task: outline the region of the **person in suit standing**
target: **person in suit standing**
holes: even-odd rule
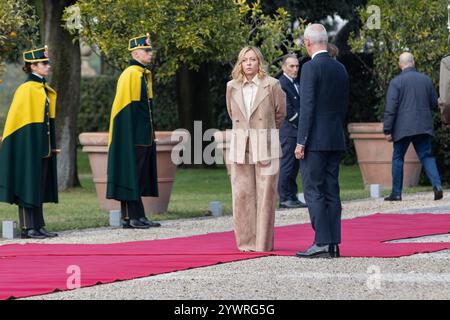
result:
[[[280,202],[279,208],[302,208],[307,207],[305,203],[299,201],[297,197],[298,189],[296,180],[299,172],[299,160],[295,158],[294,151],[296,146],[298,122],[300,110],[300,91],[298,79],[299,65],[299,60],[295,54],[288,54],[283,57],[282,64],[283,73],[279,79],[281,87],[286,95],[286,116],[280,128],[280,140],[282,151],[282,157],[280,161],[280,173],[278,185],[278,190]]]
[[[441,182],[435,159],[432,154],[432,138],[434,134],[433,123],[431,108],[436,108],[438,104],[438,97],[431,79],[426,75],[416,71],[413,54],[404,51],[399,58],[399,66],[402,72],[391,81],[388,88],[384,118],[384,133],[387,140],[394,143],[392,163],[392,193],[384,200],[389,201],[402,201],[403,171],[404,157],[409,146],[412,142],[416,152],[433,187],[435,201],[443,198],[443,193]]]
[[[237,247],[242,251],[273,251],[275,213],[279,167],[280,148],[279,141],[279,130],[281,123],[285,116],[285,110],[286,98],[278,80],[268,76],[262,54],[258,48],[249,46],[243,48],[240,52],[235,66],[232,72],[232,80],[227,83],[226,96],[227,111],[232,121],[232,126],[229,157],[231,164],[231,179],[234,228]]]
[[[300,87],[300,112],[297,140],[297,145],[295,152],[296,159],[301,159],[300,167],[304,192],[313,228],[315,232],[315,239],[313,245],[304,252],[298,252],[296,256],[302,258],[339,257],[339,245],[341,241],[341,205],[339,181],[339,167],[342,153],[346,148],[344,128],[348,105],[349,93],[349,82],[346,68],[339,62],[331,57],[327,51],[328,37],[326,30],[322,24],[312,24],[307,27],[304,34],[304,45],[312,59],[303,65],[301,74]]]

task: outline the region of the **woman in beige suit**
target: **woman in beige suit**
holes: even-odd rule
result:
[[[231,163],[231,177],[234,225],[237,246],[242,251],[269,251],[273,250],[275,210],[277,194],[277,185],[281,152],[279,142],[278,130],[285,115],[285,95],[277,79],[270,77],[266,72],[262,55],[258,48],[252,47],[244,47],[239,54],[238,59],[232,73],[232,80],[227,85],[227,92],[226,96],[228,112],[233,124],[231,136],[229,159]]]

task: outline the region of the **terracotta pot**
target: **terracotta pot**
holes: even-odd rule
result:
[[[388,189],[392,188],[392,164],[393,144],[387,141],[383,132],[383,123],[351,123],[347,125],[351,137],[354,141],[358,162],[365,185],[375,184],[379,184]],[[404,169],[404,174],[403,187],[410,187],[418,185],[421,171],[421,164],[411,143],[405,156]]]
[[[157,146],[157,161],[158,179],[159,197],[142,197],[143,202],[146,213],[162,213],[167,212],[168,206],[173,185],[177,166],[171,160],[171,153],[174,146],[178,144],[178,141],[171,141],[171,136],[172,132],[156,132]],[[88,153],[89,160],[92,172],[92,177],[96,187],[96,191],[100,204],[101,209],[105,211],[114,210],[120,210],[120,202],[114,200],[106,199],[107,166],[108,138],[108,132],[90,132],[80,134],[79,139],[83,147],[82,151]]]
[[[230,175],[231,171],[230,162],[228,158],[228,154],[230,146],[231,134],[231,130],[228,130],[224,131],[219,131],[214,133],[214,137],[216,142],[217,142],[216,150],[220,150],[223,154],[224,163],[226,164],[228,175]]]

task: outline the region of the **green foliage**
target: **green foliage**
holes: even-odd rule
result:
[[[269,63],[275,62],[283,53],[292,48],[291,42],[292,36],[289,31],[289,14],[282,8],[273,16],[264,15],[259,1],[249,5],[243,0],[152,0],[141,2],[130,0],[98,0],[92,1],[78,0],[79,16],[77,10],[67,9],[63,19],[72,22],[80,19],[82,27],[72,23],[67,28],[74,33],[79,33],[91,44],[96,44],[105,55],[107,60],[118,69],[123,69],[129,57],[126,47],[128,38],[150,32],[158,66],[158,79],[164,81],[173,77],[181,66],[188,66],[189,69],[196,70],[204,63],[229,63],[235,58],[240,48],[247,44],[255,44],[260,46]]]
[[[104,132],[109,130],[109,123],[112,104],[116,93],[117,77],[102,75],[104,76],[82,78],[81,85],[81,100],[77,123],[77,135],[82,132]],[[174,98],[174,81],[164,83],[158,83],[154,85],[155,92],[159,92],[154,101],[154,119],[157,131],[176,130],[178,121],[176,109],[176,102]]]
[[[380,121],[384,111],[385,101],[385,96],[389,83],[400,71],[398,65],[398,57],[404,51],[410,51],[415,57],[417,70],[430,76],[437,88],[439,81],[439,70],[441,58],[448,53],[447,39],[448,35],[447,27],[447,10],[448,0],[398,0],[393,2],[388,0],[370,0],[367,5],[377,5],[381,10],[381,29],[369,29],[367,22],[373,21],[373,17],[364,9],[360,9],[360,17],[364,26],[358,36],[354,35],[350,40],[350,44],[354,52],[369,52],[374,54],[374,69],[369,71],[374,72],[377,82],[376,91],[379,102],[375,107],[375,114]],[[443,128],[437,112],[434,116],[434,123],[436,130],[436,136],[434,140],[434,151],[443,180],[450,182],[450,150],[449,146],[450,134],[448,128]]]
[[[108,131],[109,127],[110,113],[116,90],[117,78],[112,76],[97,76],[99,77],[87,78],[82,78],[80,89],[81,96],[80,99],[80,108],[77,121],[78,129],[77,135],[82,132]]]
[[[175,93],[175,79],[170,79],[167,81],[154,83],[154,92],[156,93],[153,102],[153,110],[154,124],[157,131],[172,131],[178,128],[179,121],[178,116],[177,105],[177,101]]]
[[[298,39],[304,30],[304,23],[300,24],[300,27],[291,32],[290,27],[290,14],[282,7],[278,8],[273,16],[264,14],[259,0],[249,5],[245,0],[238,0],[237,2],[240,8],[240,12],[243,16],[243,29],[246,30],[247,38],[247,42],[252,45],[260,48],[269,66],[269,73],[273,75],[277,74],[281,67],[281,57],[288,52],[293,52],[300,49],[292,39]]]
[[[236,48],[242,45],[238,9],[231,0],[189,0],[150,0],[145,2],[130,0],[123,0],[115,1],[101,0],[93,1],[79,0],[77,3],[81,12],[81,22],[83,26],[81,33],[89,42],[97,44],[111,64],[120,69],[124,68],[129,58],[129,54],[126,49],[129,38],[150,32],[159,67],[158,72],[158,77],[163,80],[173,76],[181,65],[187,65],[193,69],[197,69],[201,63],[212,61],[225,61],[230,59],[230,48]],[[66,13],[65,18],[70,18]]]
[[[444,0],[399,0],[394,2],[387,0],[370,0],[367,5],[377,5],[381,10],[381,29],[369,29],[366,24],[372,16],[364,9],[359,9],[361,20],[364,26],[361,30],[359,37],[354,36],[349,40],[354,52],[368,51],[373,53],[375,67],[373,71],[378,83],[377,93],[380,97],[384,98],[390,80],[400,72],[398,65],[398,56],[405,51],[409,51],[414,54],[418,70],[431,76],[437,87],[439,79],[439,66],[441,58],[449,51],[446,43],[448,32],[446,28],[447,22],[447,8],[448,2]],[[384,110],[385,100],[383,98],[377,107],[377,115],[380,120]]]
[[[263,3],[264,10],[267,12],[275,12],[280,7],[285,7],[291,14],[295,18],[301,17],[311,22],[317,22],[326,18],[330,15],[338,14],[341,18],[350,20],[354,18],[354,10],[356,7],[365,5],[368,0],[264,0]]]
[[[28,4],[26,0],[0,0],[0,76],[4,71],[4,65],[6,61],[16,61],[20,56],[23,50],[28,49],[35,45],[35,42],[38,38],[39,20],[34,11],[34,8]]]
[[[20,84],[26,79],[26,75],[23,71],[21,65],[14,63],[7,63],[6,65],[3,81],[0,85],[0,136],[2,134],[8,111],[14,95],[15,91]]]

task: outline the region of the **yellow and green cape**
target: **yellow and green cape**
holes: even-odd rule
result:
[[[9,110],[4,128],[0,150],[0,201],[27,207],[37,207],[46,202],[58,202],[57,178],[56,169],[56,156],[52,151],[55,147],[55,127],[54,122],[55,116],[56,92],[39,78],[31,74],[27,81],[18,87]],[[41,184],[42,158],[51,157],[50,183],[42,188]]]
[[[108,145],[107,198],[123,201],[132,201],[137,200],[142,196],[158,196],[156,162],[156,148],[154,140],[154,130],[152,120],[150,99],[153,97],[152,88],[151,73],[136,61],[132,60],[129,67],[123,71],[118,81],[116,93],[111,112]],[[152,149],[152,159],[147,159],[144,165],[149,176],[139,177],[137,173],[137,161],[135,151],[136,146],[148,147]]]

